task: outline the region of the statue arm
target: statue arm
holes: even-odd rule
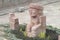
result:
[[[40,29],[41,24],[36,24],[38,25],[34,25],[32,29],[32,31],[36,31],[39,27]]]
[[[32,25],[31,24],[27,24],[26,31],[28,37],[31,37],[31,29]]]
[[[26,28],[27,33],[28,32],[31,32],[29,23]]]

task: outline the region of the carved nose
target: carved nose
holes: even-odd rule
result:
[[[33,11],[31,12],[35,14],[35,11]]]

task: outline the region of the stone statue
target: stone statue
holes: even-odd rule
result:
[[[38,4],[34,3],[32,3],[30,4],[28,10],[29,8],[29,13],[31,18],[30,22],[27,24],[26,31],[28,37],[37,37],[40,32],[45,32],[46,26],[46,16],[43,15],[43,7]]]
[[[10,13],[9,21],[10,25],[10,29],[13,30],[19,30],[19,22],[18,17],[17,19],[14,13]]]

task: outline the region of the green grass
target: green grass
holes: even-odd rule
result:
[[[0,27],[4,27],[5,28],[4,32],[7,33],[2,37],[4,37],[10,40],[25,40],[23,39],[27,40],[28,37],[25,35],[27,35],[25,31],[26,27],[26,24],[20,24],[19,28],[20,26],[20,28],[19,32],[15,31],[13,31],[17,33],[12,33],[11,31],[13,30],[10,30],[9,25],[10,24],[0,24]],[[32,40],[36,40],[34,39],[40,40],[40,39],[43,40],[50,40],[51,38],[52,37],[48,35],[46,38],[46,34],[43,32],[41,32],[38,36],[37,38],[33,39],[35,38],[31,39]],[[47,29],[52,30],[52,29],[55,30],[57,34],[60,34],[60,29],[54,28],[52,27],[54,26],[48,25],[47,24]],[[30,39],[30,38],[29,37],[29,39]]]

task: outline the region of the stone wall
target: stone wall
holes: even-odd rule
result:
[[[0,9],[12,7],[19,5],[21,6],[24,5],[28,4],[33,1],[31,0],[0,0]]]

